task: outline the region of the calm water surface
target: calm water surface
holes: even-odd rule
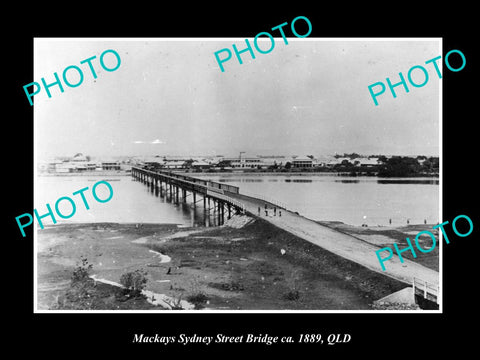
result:
[[[304,175],[288,174],[284,175],[234,174],[194,174],[197,176],[241,187],[239,192],[247,194],[259,194],[276,199],[286,204],[288,208],[314,220],[340,221],[354,225],[388,225],[391,218],[393,225],[416,224],[425,222],[434,223],[439,222],[439,189],[438,180],[426,179],[378,179],[374,177],[342,177],[331,175]],[[65,221],[57,217],[57,222],[118,222],[173,223],[185,225],[206,225],[202,206],[197,206],[194,212],[188,204],[173,205],[166,198],[156,197],[141,183],[134,180],[129,176],[107,178],[114,191],[113,199],[106,203],[99,203],[94,200],[90,190],[97,181],[105,178],[97,176],[79,176],[43,177],[39,176],[36,183],[35,206],[41,215],[46,213],[45,203],[49,203],[52,208],[59,197],[69,196],[75,200],[77,207],[75,215]],[[79,195],[72,196],[72,193],[87,186],[90,188],[84,193],[91,209],[86,210]],[[66,201],[61,201],[60,211],[67,214],[72,211],[71,205]],[[109,191],[102,185],[97,188],[99,198],[106,198]],[[44,224],[51,224],[50,218],[44,218]]]
[[[108,178],[97,176],[56,176],[43,177],[37,177],[35,196],[35,206],[40,215],[47,213],[46,204],[49,203],[53,210],[57,199],[63,196],[68,196],[76,201],[76,213],[69,219],[55,218],[59,223],[74,222],[109,222],[132,223],[171,223],[192,226],[192,215],[198,215],[191,212],[189,206],[175,205],[169,202],[166,198],[156,197],[141,183],[133,180],[130,176],[120,176]],[[113,188],[113,196],[111,200],[105,203],[100,203],[94,200],[91,190],[94,184],[101,180],[107,180]],[[72,193],[88,186],[90,188],[84,193],[91,210],[86,210],[80,195],[73,196]],[[99,185],[96,190],[99,199],[108,199],[109,191],[104,185]],[[60,212],[67,214],[72,213],[72,206],[66,201],[61,201],[60,206]],[[41,221],[45,224],[53,224],[49,216]]]
[[[223,175],[209,176],[212,180],[226,183],[240,187],[240,192],[247,194],[261,194],[281,201],[290,209],[298,212],[302,215],[315,220],[338,221],[354,225],[360,225],[364,223],[370,225],[388,225],[391,218],[393,225],[407,224],[407,219],[411,224],[428,223],[437,223],[439,219],[439,190],[438,179],[422,178],[399,178],[379,179],[375,177],[343,177],[329,174],[307,175],[297,175],[293,174],[281,175],[221,174]]]

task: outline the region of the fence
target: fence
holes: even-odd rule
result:
[[[242,210],[242,213],[245,213],[245,205],[239,201],[218,192],[207,189],[206,196],[211,196],[224,201],[233,205]]]
[[[272,204],[278,207],[278,208],[282,208],[286,210],[287,208],[286,204],[275,199],[262,195],[249,192],[245,191],[242,190],[241,193],[243,195],[248,196],[259,199]]]
[[[183,175],[169,171],[161,170],[157,170],[158,173],[182,180],[188,181],[194,183],[201,184],[210,188],[216,189],[220,190],[225,191],[231,192],[237,194],[239,193],[239,187],[216,182],[209,180],[204,180],[197,178],[189,176]]]
[[[416,278],[414,276],[413,281],[413,286],[414,294],[423,296],[425,299],[436,302],[438,305],[439,301],[438,299],[439,295],[439,286],[435,284],[430,283],[422,279]]]

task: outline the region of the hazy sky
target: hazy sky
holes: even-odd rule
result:
[[[390,77],[394,83],[401,71],[406,78],[409,69],[441,54],[441,41],[436,39],[381,40],[315,39],[289,39],[286,46],[281,38],[276,39],[274,51],[264,55],[255,51],[256,58],[252,60],[248,52],[243,54],[244,63],[240,65],[234,56],[224,64],[225,72],[220,72],[213,52],[236,44],[239,49],[245,48],[245,39],[191,39],[187,41],[178,39],[133,39],[35,39],[34,80],[40,83],[43,76],[47,83],[54,82],[54,71],[61,77],[64,67],[78,65],[84,72],[83,84],[75,88],[64,87],[66,92],[60,93],[58,87],[51,87],[52,97],[48,98],[44,90],[34,98],[36,152],[39,159],[57,155],[73,155],[79,152],[92,156],[131,155],[237,155],[240,150],[252,154],[314,155],[353,152],[365,154],[439,155],[439,132],[440,82],[431,65],[425,65],[431,78],[423,88],[411,87],[408,95],[401,86],[396,88],[399,95],[394,99],[388,90],[378,98],[379,105],[375,107],[367,86]],[[103,71],[99,63],[100,54],[108,49],[114,49],[121,57],[121,66],[114,72]],[[94,55],[98,58],[92,61],[99,78],[94,80],[87,65],[79,62]],[[268,38],[261,48],[267,49],[270,44]],[[72,70],[70,82],[76,81]],[[113,59],[110,53],[105,59]]]

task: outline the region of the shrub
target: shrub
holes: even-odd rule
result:
[[[292,290],[283,295],[286,300],[294,301],[298,300],[300,298],[300,294],[298,290]]]
[[[89,279],[89,273],[90,271],[93,267],[93,265],[88,263],[88,261],[86,257],[81,256],[81,263],[74,269],[71,280],[73,284],[74,283],[84,281]]]
[[[187,301],[188,301],[195,305],[195,309],[199,309],[203,308],[205,303],[208,301],[208,297],[206,295],[202,290],[202,287],[198,278],[193,278],[190,284],[190,293],[187,297]]]
[[[284,299],[291,301],[296,301],[300,299],[300,293],[298,283],[299,280],[301,275],[298,270],[294,270],[287,279],[287,284],[289,291],[287,292],[283,295]]]
[[[81,256],[80,261],[77,265],[72,274],[70,287],[63,296],[58,296],[55,303],[52,308],[55,309],[69,309],[80,310],[91,309],[93,305],[93,298],[95,291],[95,281],[89,277],[89,273],[93,266],[94,265],[88,263],[87,257]]]
[[[145,288],[147,281],[147,277],[146,279],[147,272],[138,269],[134,271],[122,274],[121,279],[120,277],[120,282],[131,295],[136,296],[140,295],[141,291]]]
[[[187,301],[195,305],[195,309],[202,309],[207,302],[208,301],[208,297],[203,293],[201,291],[200,293],[192,294],[187,297]]]

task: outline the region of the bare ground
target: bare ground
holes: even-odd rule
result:
[[[257,219],[242,228],[234,228],[227,226],[212,228],[179,228],[175,225],[137,224],[98,224],[56,225],[38,232],[38,309],[110,309],[163,310],[150,304],[142,298],[128,299],[118,295],[116,287],[103,284],[92,288],[89,296],[92,300],[75,305],[75,298],[70,281],[71,275],[82,255],[94,266],[90,272],[98,277],[118,282],[124,272],[142,268],[148,272],[147,289],[154,292],[188,300],[196,304],[197,308],[215,310],[371,310],[373,301],[405,287],[405,284],[326,251],[320,247],[278,228],[262,219]],[[171,258],[171,262],[162,262],[156,252],[167,255]]]

